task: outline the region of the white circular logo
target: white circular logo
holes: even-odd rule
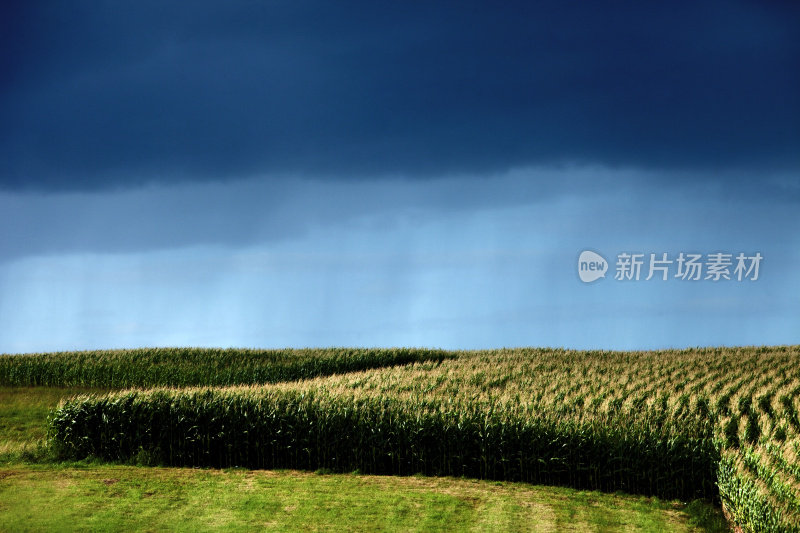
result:
[[[600,255],[590,250],[586,250],[580,253],[578,261],[578,271],[580,279],[585,283],[589,283],[605,277],[605,274],[608,269],[608,262]]]

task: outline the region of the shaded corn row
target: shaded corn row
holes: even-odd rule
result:
[[[351,349],[345,348],[264,350],[177,348],[155,348],[149,349],[70,352],[0,356],[0,385],[15,386],[76,386],[106,388],[118,388],[168,386],[218,386],[271,383],[426,361],[440,361],[453,356],[441,350],[421,349]]]
[[[63,404],[50,418],[50,440],[64,457],[96,456],[109,460],[126,460],[143,455],[158,463],[185,466],[321,469],[395,475],[424,474],[509,480],[608,491],[619,490],[668,498],[716,498],[714,479],[719,456],[712,442],[710,425],[698,418],[652,423],[646,411],[635,417],[578,422],[541,413],[532,417],[479,402],[453,403],[407,399],[387,399],[332,396],[323,391],[303,392],[281,389],[239,389],[228,389],[131,391],[103,397],[80,397]]]

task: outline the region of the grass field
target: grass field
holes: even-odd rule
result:
[[[161,468],[91,464],[76,466],[18,465],[0,468],[0,531],[54,531],[58,530],[123,531],[209,531],[214,530],[243,531],[621,531],[683,532],[708,530],[700,527],[704,520],[708,523],[707,509],[644,498],[511,483],[496,483],[463,479],[348,475],[321,475],[295,471],[203,470],[180,468]]]
[[[105,389],[93,389],[82,387],[75,388],[43,387],[0,387],[0,459],[4,458],[8,460],[15,457],[19,457],[24,452],[32,453],[36,450],[37,446],[42,445],[46,435],[48,413],[57,406],[60,400],[84,393],[103,393]]]
[[[723,502],[732,518],[745,531],[797,531],[798,505],[798,349],[793,347],[642,352],[574,352],[559,350],[500,350],[484,352],[402,352],[403,363],[390,351],[337,351],[332,365],[308,365],[309,351],[296,354],[312,372],[303,379],[256,384],[240,370],[230,387],[186,387],[203,378],[232,380],[205,351],[139,351],[146,361],[129,366],[130,353],[103,352],[96,362],[84,352],[70,370],[71,354],[0,357],[4,422],[0,430],[9,469],[21,468],[24,458],[80,460],[95,457],[118,463],[176,466],[293,469],[344,473],[313,478],[394,480],[386,483],[423,479],[410,474],[436,475],[444,483],[473,483],[461,477],[501,480],[504,486],[540,494],[555,518],[539,520],[560,530],[565,527],[561,516],[577,516],[570,510],[588,494],[600,504],[579,504],[594,529],[614,531],[640,519],[637,527],[654,530],[700,524],[708,530],[720,530],[720,514],[707,504],[660,503],[677,497],[686,503],[698,497]],[[55,375],[59,367],[72,387],[100,387],[63,404],[49,416],[49,448],[28,445],[44,433],[46,405],[59,395],[54,389],[8,387]],[[533,487],[540,484],[641,494],[609,504],[605,494],[572,490],[565,508],[547,494],[568,489]],[[270,364],[296,368],[292,351],[270,352],[267,364],[251,351],[243,354],[250,367],[268,376]],[[151,388],[154,374],[165,385],[173,375],[180,387]],[[144,380],[142,390],[104,391]],[[499,493],[492,481],[474,481],[490,494]],[[624,508],[643,515],[633,520],[616,513]],[[477,523],[468,506],[462,509],[465,523]],[[362,370],[353,371],[348,352],[358,357]],[[516,509],[519,505],[512,499],[492,509]],[[352,471],[368,474],[393,474],[405,477],[351,476]],[[178,470],[136,467],[142,472],[169,472]],[[228,365],[235,365],[236,353],[227,350]],[[39,424],[26,419],[24,404]],[[157,375],[147,369],[158,358]],[[491,520],[513,520],[515,512]],[[83,389],[64,390],[64,394],[86,393]],[[604,511],[587,514],[586,506]],[[438,529],[432,517],[428,529]]]

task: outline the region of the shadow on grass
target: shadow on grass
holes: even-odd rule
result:
[[[723,514],[722,509],[701,500],[694,500],[687,505],[683,510],[689,517],[690,524],[709,532],[731,532],[732,530],[729,523],[726,520]]]

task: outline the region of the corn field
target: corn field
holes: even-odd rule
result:
[[[395,365],[402,365],[418,361],[438,361],[451,356],[440,350],[420,349],[358,349],[348,348],[259,350],[185,348],[147,349],[68,352],[0,356],[0,385],[13,386],[70,386],[118,389],[133,387],[178,386],[219,386],[272,383]]]
[[[192,466],[244,466],[256,468],[294,468],[404,475],[417,473],[514,480],[687,499],[698,497],[720,500],[734,521],[746,531],[800,531],[800,346],[617,352],[522,349],[458,352],[401,352],[417,358],[406,363],[338,373],[322,372],[306,379],[266,383],[237,374],[246,386],[217,387],[214,379],[185,388],[187,374],[175,371],[176,382],[169,382],[169,357],[164,356],[157,389],[149,381],[134,383],[136,376],[153,379],[145,370],[133,370],[123,385],[141,387],[100,396],[81,396],[65,402],[50,416],[49,439],[62,455],[72,457],[98,456],[110,460],[146,459],[155,463]],[[14,362],[2,361],[2,380],[12,375]],[[235,353],[226,353],[227,365],[236,365]],[[69,354],[58,354],[64,365],[69,363]],[[88,355],[75,358],[86,366]],[[326,357],[322,350],[308,357]]]

